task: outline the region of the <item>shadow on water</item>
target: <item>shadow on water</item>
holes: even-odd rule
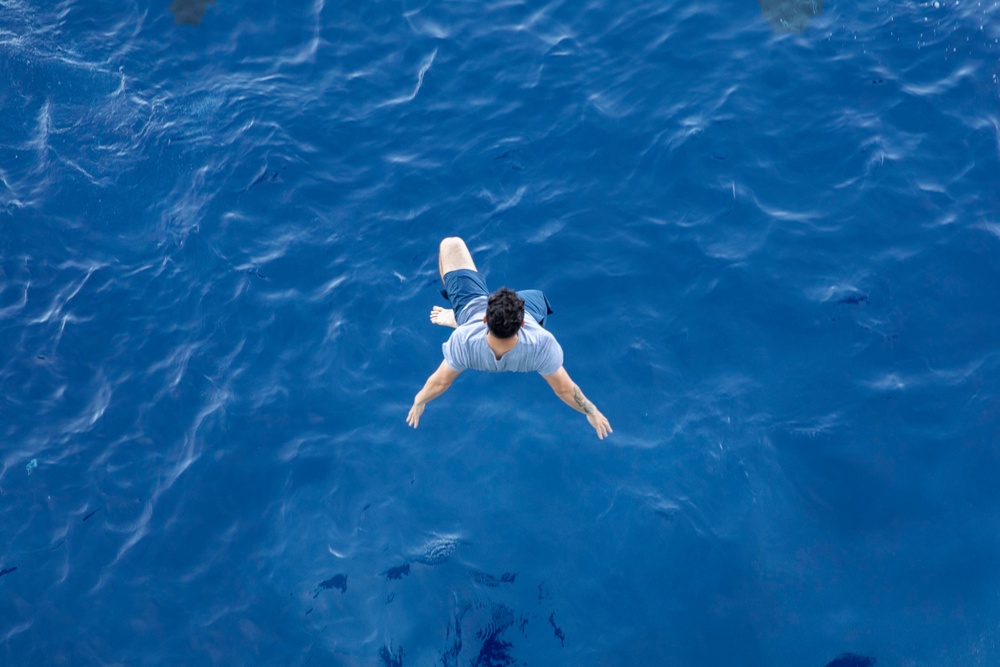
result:
[[[872,667],[877,663],[874,658],[851,653],[846,653],[839,656],[827,664],[826,667]]]
[[[759,0],[763,15],[775,32],[804,32],[808,23],[809,19],[821,13],[823,8],[823,0]]]
[[[169,8],[175,18],[175,24],[197,26],[204,16],[207,10],[208,5],[215,4],[216,0],[173,0]]]

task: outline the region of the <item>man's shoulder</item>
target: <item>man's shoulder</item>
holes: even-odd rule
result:
[[[442,346],[444,357],[454,369],[474,368],[478,369],[478,360],[482,355],[482,348],[486,346],[484,331],[478,330],[474,323],[468,323],[457,328],[451,333],[448,339]],[[486,329],[484,324],[481,329]]]
[[[485,335],[486,325],[481,322],[469,322],[458,327],[450,334],[449,339],[457,343],[464,344],[482,337]]]
[[[537,323],[532,319],[529,326],[526,315],[526,324],[522,329],[539,344],[545,344],[558,343],[555,335]]]

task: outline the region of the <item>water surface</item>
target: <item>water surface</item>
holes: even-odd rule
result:
[[[1000,201],[1000,5],[996,2],[409,3],[141,2],[54,5],[0,0],[0,528],[0,660],[7,665],[817,665],[993,665],[1000,661],[997,530]],[[463,236],[492,285],[545,288],[556,312],[548,324],[566,351],[566,368],[616,429],[604,442],[535,376],[464,374],[411,431],[404,422],[412,397],[437,365],[446,331],[426,323],[438,295],[436,244],[444,235]]]

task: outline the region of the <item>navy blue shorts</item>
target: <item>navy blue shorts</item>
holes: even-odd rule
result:
[[[468,269],[460,269],[446,273],[444,279],[446,288],[440,292],[451,303],[457,321],[460,325],[466,323],[461,318],[462,310],[468,307],[474,300],[482,298],[482,303],[475,303],[476,309],[481,305],[484,315],[486,306],[485,300],[490,293],[486,285],[485,279],[481,273]],[[525,301],[525,310],[543,327],[547,316],[553,313],[547,298],[541,290],[518,290],[517,295]]]

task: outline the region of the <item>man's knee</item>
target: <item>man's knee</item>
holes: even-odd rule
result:
[[[467,269],[476,270],[475,264],[465,243],[460,237],[447,237],[441,241],[439,259],[439,268],[442,278],[449,272],[458,269]]]
[[[445,237],[440,244],[440,252],[443,254],[458,252],[463,252],[468,253],[467,247],[463,239],[456,237]]]

